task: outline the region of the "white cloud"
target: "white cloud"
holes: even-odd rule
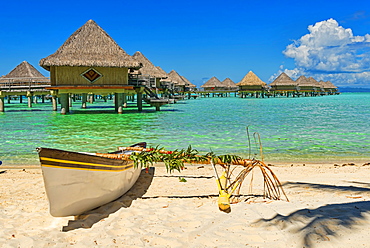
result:
[[[359,36],[355,36],[350,28],[345,28],[339,25],[337,21],[333,19],[329,19],[309,26],[308,31],[310,32],[286,47],[282,54],[294,59],[296,68],[292,70],[286,70],[293,76],[299,72],[301,75],[318,76],[314,78],[326,80],[330,78],[333,80],[341,80],[341,84],[348,83],[354,83],[358,80],[369,80],[370,60],[370,35]]]

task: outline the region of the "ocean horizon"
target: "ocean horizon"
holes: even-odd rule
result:
[[[71,114],[65,115],[52,111],[52,106],[50,102],[34,104],[32,109],[27,107],[27,102],[21,104],[15,100],[5,106],[5,112],[0,114],[2,144],[0,150],[0,159],[2,166],[39,165],[36,147],[45,147],[82,152],[112,152],[119,146],[128,146],[138,142],[146,141],[149,146],[159,146],[169,150],[182,149],[191,146],[202,154],[212,151],[217,154],[233,154],[248,158],[262,159],[259,150],[259,145],[252,134],[259,133],[263,149],[263,156],[266,163],[335,163],[370,162],[370,129],[367,125],[370,121],[370,92],[361,92],[315,97],[281,98],[259,98],[213,97],[184,100],[177,103],[163,106],[160,111],[145,105],[142,112],[138,112],[133,103],[120,115],[115,113],[113,102],[100,100],[88,105],[88,109],[81,109],[81,103],[76,101],[71,109]],[[251,139],[251,148],[246,130],[248,126]]]

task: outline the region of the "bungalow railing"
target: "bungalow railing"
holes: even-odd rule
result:
[[[0,79],[0,90],[5,91],[29,91],[42,90],[51,85],[50,81],[46,81],[45,78],[8,78],[4,79]]]

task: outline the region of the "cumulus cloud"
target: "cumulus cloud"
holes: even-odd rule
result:
[[[341,82],[353,83],[357,80],[370,80],[369,72],[370,68],[370,35],[359,36],[355,36],[350,28],[345,28],[339,25],[337,21],[333,19],[329,19],[309,26],[308,29],[309,33],[296,40],[291,44],[287,46],[283,53],[286,57],[294,59],[296,68],[292,70],[285,69],[286,74],[294,76],[306,74],[317,75],[317,79],[328,78],[341,80]],[[284,70],[280,69],[281,73]]]

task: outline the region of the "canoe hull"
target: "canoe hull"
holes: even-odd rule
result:
[[[55,217],[60,217],[78,215],[107,203],[118,198],[128,191],[133,186],[140,174],[141,168],[135,168],[132,161],[110,159],[92,155],[47,148],[39,148],[39,154],[47,197],[48,197],[50,209],[50,214]]]

